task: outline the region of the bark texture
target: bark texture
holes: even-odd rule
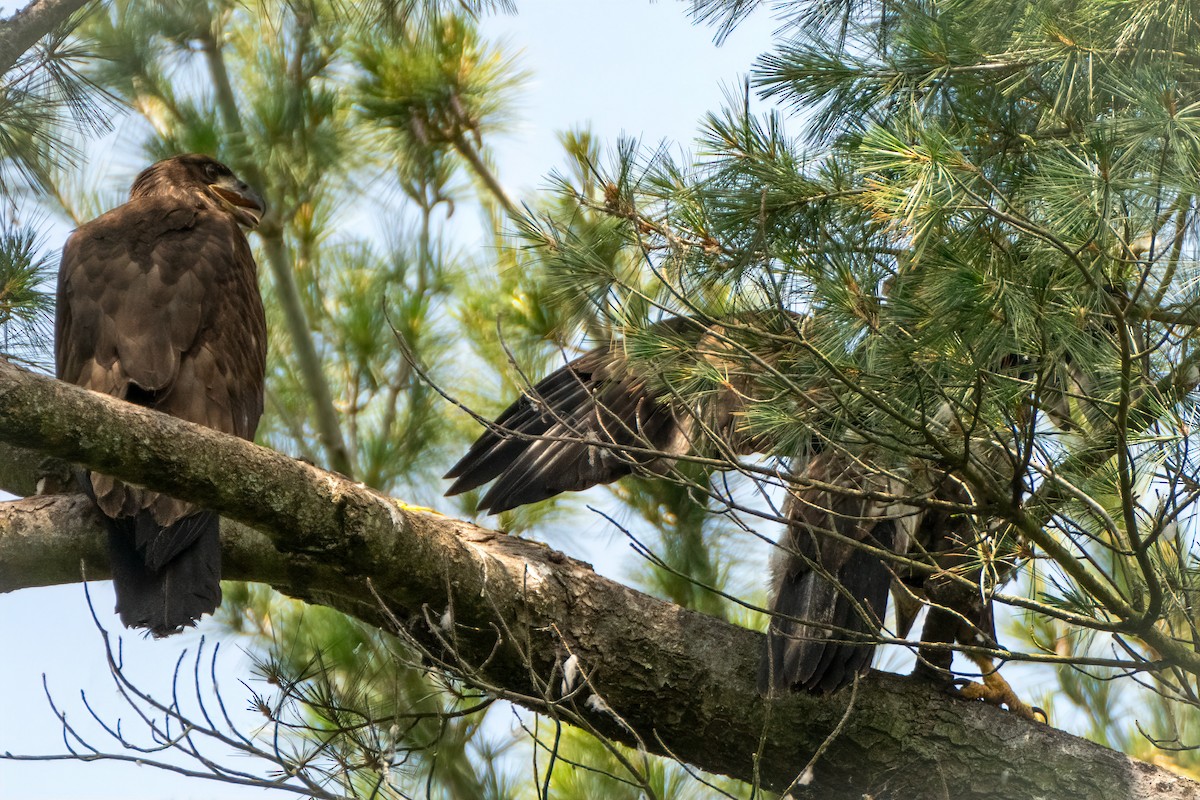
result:
[[[27,6],[0,22],[0,73],[5,72],[16,63],[17,59],[43,37],[67,20],[70,15],[87,4],[90,0],[32,0]]]
[[[0,364],[0,440],[80,463],[220,511],[245,525],[225,524],[223,535],[227,578],[267,582],[288,595],[331,606],[377,624],[389,625],[372,588],[411,636],[473,679],[534,710],[568,709],[602,733],[700,767],[780,790],[787,788],[844,715],[850,691],[821,698],[798,694],[768,702],[757,695],[755,676],[762,635],[665,603],[598,576],[586,565],[545,547],[401,504],[342,478],[239,440]],[[938,693],[906,678],[872,672],[861,684],[847,724],[818,761],[811,783],[791,789],[795,798],[1096,798],[1200,798],[1200,785],[1040,724]],[[91,579],[105,576],[100,522],[80,497],[36,497],[0,506],[0,591],[79,580],[81,561]],[[576,655],[590,684],[565,699],[560,695],[560,665],[568,653]],[[449,609],[453,623],[447,630],[438,624]]]

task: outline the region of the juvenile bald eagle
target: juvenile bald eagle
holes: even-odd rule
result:
[[[835,692],[869,669],[893,584],[900,599],[922,594],[934,605],[923,631],[919,673],[941,683],[950,683],[950,651],[945,644],[995,645],[990,602],[970,589],[974,530],[967,516],[916,508],[899,501],[913,490],[898,484],[893,470],[876,470],[856,448],[813,444],[804,458],[795,459],[785,512],[788,525],[772,559],[771,618],[758,682],[763,693],[798,689],[816,693]],[[747,433],[744,423],[748,397],[762,396],[754,354],[732,341],[723,325],[676,317],[657,324],[655,335],[675,340],[676,361],[692,361],[692,374],[719,374],[715,389],[687,403],[665,378],[663,357],[650,366],[629,358],[621,341],[605,343],[547,376],[501,413],[445,476],[455,480],[446,494],[455,495],[494,481],[480,501],[479,509],[495,514],[562,493],[609,483],[634,472],[666,472],[674,459],[697,452],[725,459],[771,449],[771,442]],[[980,661],[988,686],[969,694],[1029,715],[1029,709],[1019,702],[986,660]],[[937,469],[926,469],[927,496],[948,503],[970,505],[958,482]],[[778,323],[776,342],[806,323],[792,314],[761,315],[742,321],[760,327]],[[829,390],[812,389],[801,399],[792,394],[790,402],[808,404],[813,410],[830,405]],[[898,635],[905,635],[919,605],[910,603],[898,611]],[[930,568],[918,571],[896,566],[887,552],[925,562]],[[945,580],[949,568],[968,580]]]
[[[243,229],[256,226],[265,210],[261,197],[224,165],[208,156],[190,153],[160,161],[137,175],[126,203],[79,227],[65,243],[59,274],[55,334],[56,375],[59,379],[250,440],[262,414],[267,329],[257,282],[257,269]],[[146,629],[156,636],[169,636],[214,610],[221,601],[219,519],[214,512],[93,472],[83,472],[79,480],[107,519],[117,611],[126,627]]]
[[[726,451],[744,455],[757,451],[762,444],[743,436],[736,417],[743,411],[748,382],[735,375],[698,409],[684,409],[674,402],[662,378],[631,362],[619,340],[593,349],[545,378],[505,410],[444,477],[456,479],[446,495],[455,495],[496,479],[481,501],[479,508],[494,514],[560,494],[606,484],[639,470],[653,473],[668,470],[674,458],[691,453],[718,438]],[[680,362],[700,360],[715,369],[727,370],[730,356],[722,326],[707,326],[691,318],[677,317],[656,324],[655,334],[677,340]]]
[[[724,326],[681,317],[657,323],[656,335],[676,339],[676,358],[723,376],[716,389],[688,405],[663,377],[661,357],[652,368],[628,358],[622,341],[610,342],[587,353],[547,376],[503,412],[445,477],[455,479],[447,494],[458,494],[495,480],[480,501],[480,509],[495,514],[565,492],[608,483],[634,472],[666,472],[673,459],[698,452],[725,459],[770,449],[770,443],[745,432],[744,417],[748,399],[760,391],[747,358],[740,358]],[[913,519],[883,503],[863,498],[864,491],[884,492],[875,479],[835,452],[814,454],[796,464],[801,482],[790,490],[786,513],[791,521],[773,559],[772,623],[760,681],[764,690],[798,688],[816,692],[835,691],[869,667],[893,575],[885,561],[853,543],[903,553]],[[756,326],[783,325],[775,333],[785,334],[804,321],[791,315],[761,315],[747,320]],[[804,400],[815,407],[826,393],[814,390]],[[809,483],[844,489],[845,493],[807,488]],[[841,540],[825,535],[826,530],[840,534]]]

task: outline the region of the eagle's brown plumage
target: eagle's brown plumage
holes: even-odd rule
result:
[[[724,375],[724,382],[700,403],[688,406],[673,396],[663,378],[631,363],[622,341],[612,341],[585,354],[546,377],[504,411],[444,477],[456,479],[446,495],[459,494],[496,479],[478,505],[483,512],[498,513],[560,494],[614,481],[637,470],[660,474],[669,469],[675,458],[719,442],[721,453],[746,455],[762,445],[743,436],[737,421],[744,408],[749,378],[734,368],[724,329],[679,316],[657,323],[653,332],[688,346],[675,348],[677,360],[695,362]]]
[[[819,693],[835,691],[869,669],[884,618],[890,588],[919,608],[914,592],[935,605],[922,632],[920,673],[941,682],[950,681],[950,644],[995,645],[990,602],[958,581],[942,580],[950,568],[973,580],[981,568],[970,565],[975,533],[969,516],[913,507],[898,501],[914,491],[888,470],[875,467],[860,443],[849,447],[817,442],[793,462],[794,475],[786,506],[787,528],[772,558],[771,617],[758,683],[764,693],[798,689]],[[748,399],[766,391],[753,373],[757,369],[719,325],[680,317],[657,324],[656,335],[676,339],[675,358],[696,373],[711,372],[722,377],[714,390],[685,403],[665,376],[661,347],[652,365],[628,357],[624,342],[611,342],[585,354],[538,382],[494,421],[446,476],[455,479],[448,496],[494,482],[479,502],[480,510],[497,513],[559,494],[609,482],[636,471],[664,472],[674,459],[697,451],[730,456],[771,449],[771,443],[748,435],[743,422]],[[932,469],[927,496],[951,504],[972,506],[956,481]],[[888,552],[926,562],[932,569],[910,569],[885,556]],[[798,317],[774,315],[784,335],[806,324]],[[830,406],[829,390],[812,389],[804,401],[816,406]],[[913,620],[912,605],[898,610],[899,635],[905,635]],[[771,325],[770,315],[747,320],[754,325]],[[1000,700],[1014,710],[1019,706],[1011,693]]]
[[[253,227],[264,212],[262,200],[224,165],[204,155],[191,154],[160,161],[139,174],[133,185],[128,202],[77,228],[64,247],[59,276],[55,336],[56,373],[59,379],[251,440],[262,412],[267,328],[258,288],[256,266],[241,226]],[[95,473],[85,473],[80,480],[110,522],[110,544],[118,612],[127,626],[147,629],[160,637],[177,631],[217,608],[221,598],[218,518],[210,511]]]
[[[760,663],[759,688],[764,692],[797,688],[817,693],[837,690],[870,667],[878,634],[882,627],[892,578],[892,566],[860,544],[888,552],[905,553],[920,518],[915,509],[881,499],[903,494],[895,479],[869,471],[864,461],[832,449],[814,456],[803,465],[785,505],[788,526],[772,556],[771,615],[764,655]]]

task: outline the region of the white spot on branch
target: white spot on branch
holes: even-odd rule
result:
[[[585,702],[586,707],[593,711],[606,714],[615,718],[619,719],[608,704],[598,695],[592,694]]]
[[[579,659],[577,655],[572,654],[563,662],[563,678],[561,684],[561,694],[565,696],[571,692],[576,686],[579,675]]]

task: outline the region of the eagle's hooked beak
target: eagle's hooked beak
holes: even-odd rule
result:
[[[246,184],[230,175],[215,183],[209,184],[209,188],[222,204],[235,218],[239,223],[248,228],[256,227],[265,213],[265,202],[259,194]]]

